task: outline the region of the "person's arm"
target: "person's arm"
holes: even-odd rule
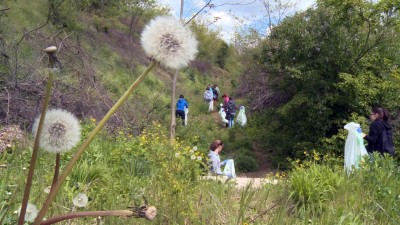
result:
[[[370,127],[369,133],[368,134],[364,136],[364,139],[369,143],[374,144],[378,141],[379,133],[378,134],[379,130],[378,125],[377,123],[372,123]]]

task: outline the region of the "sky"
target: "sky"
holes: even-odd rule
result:
[[[233,35],[236,30],[245,27],[251,27],[255,28],[263,35],[268,34],[268,29],[266,16],[267,12],[266,8],[262,2],[270,2],[273,13],[271,19],[273,21],[277,21],[278,19],[306,9],[314,4],[316,0],[211,0],[210,4],[212,4],[211,7],[206,7],[195,17],[208,25],[210,29],[219,30],[222,39],[223,39],[229,43],[232,41]],[[184,3],[183,18],[186,22],[188,20],[208,3],[210,0],[185,0]],[[173,13],[176,17],[180,17],[180,0],[158,0],[158,2],[171,8]],[[288,10],[283,13],[283,17],[278,15],[279,10],[273,10],[275,2],[280,2],[289,2],[294,5]]]

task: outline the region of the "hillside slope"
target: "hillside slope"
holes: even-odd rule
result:
[[[140,33],[150,16],[132,15],[119,10],[117,14],[111,16],[104,12],[94,11],[89,12],[81,11],[70,12],[73,8],[66,2],[58,8],[54,9],[44,1],[38,1],[34,3],[27,1],[20,1],[9,3],[1,3],[1,21],[0,40],[2,44],[0,66],[1,79],[0,84],[0,123],[4,125],[17,123],[28,130],[33,120],[39,113],[47,77],[47,59],[41,50],[47,46],[54,45],[58,47],[57,56],[63,67],[55,78],[51,99],[50,107],[60,107],[71,111],[83,120],[92,117],[98,119],[102,117],[116,100],[135,79],[149,62],[144,53],[139,43]],[[157,120],[169,122],[171,86],[173,71],[159,66],[145,80],[131,98],[115,115],[108,124],[112,127],[123,126],[132,128],[134,133],[140,132],[149,121]],[[231,91],[232,78],[230,73],[207,62],[195,60],[189,68],[182,70],[178,79],[177,94],[184,93],[195,106],[201,104],[203,88],[209,83],[223,83],[224,89]],[[198,113],[202,110],[200,106],[192,109],[192,113]],[[62,20],[67,12],[72,14],[72,18]],[[47,16],[47,7],[53,14]],[[61,14],[57,18],[56,13]]]

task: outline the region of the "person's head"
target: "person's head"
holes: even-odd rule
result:
[[[215,140],[211,143],[210,148],[211,151],[218,153],[221,151],[224,145],[222,141],[217,139],[218,140]]]
[[[235,99],[231,96],[230,95],[229,100],[233,100]]]
[[[179,97],[180,98],[182,98],[183,100],[184,96],[184,95],[181,94]]]
[[[390,115],[387,109],[386,109],[382,107],[373,107],[371,111],[370,118],[372,121],[379,120],[381,119],[385,121],[389,121],[390,119]]]
[[[224,93],[222,96],[224,98],[228,96]]]

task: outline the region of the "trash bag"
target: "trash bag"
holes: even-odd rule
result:
[[[348,174],[354,169],[352,168],[358,168],[361,161],[362,159],[363,161],[363,156],[368,154],[364,145],[364,141],[361,135],[361,129],[360,124],[354,123],[355,122],[350,122],[343,127],[347,130],[348,130],[348,134],[345,145],[344,164],[345,170],[346,170]]]
[[[234,160],[232,159],[228,159],[225,165],[224,169],[223,174],[229,177],[230,178],[236,178],[234,163]]]
[[[229,122],[226,118],[226,112],[224,110],[223,105],[222,103],[220,108],[219,113],[221,117],[222,123],[225,124]]]
[[[185,115],[185,119],[184,122],[186,126],[188,122],[188,114],[189,110],[186,106],[184,109]]]
[[[244,126],[245,126],[247,122],[247,118],[245,114],[245,108],[244,106],[240,106],[238,115],[236,119],[236,121],[239,125]]]

